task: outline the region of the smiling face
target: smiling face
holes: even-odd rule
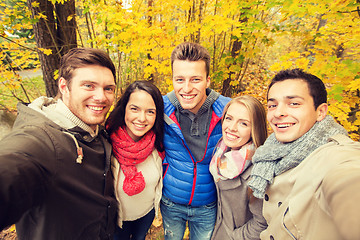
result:
[[[125,111],[125,120],[126,130],[129,135],[134,141],[138,141],[150,130],[151,130],[154,125],[156,118],[156,106],[153,99],[150,94],[145,91],[141,90],[137,90],[130,94],[129,100],[126,106]]]
[[[195,114],[197,113],[200,108],[207,98],[206,91],[210,84],[210,77],[207,77],[205,63],[203,60],[197,61],[175,60],[173,63],[173,85],[176,96],[180,103],[183,108],[188,110]]]
[[[247,108],[242,104],[237,102],[233,102],[228,108],[223,119],[222,128],[223,140],[226,145],[232,149],[239,149],[250,140],[251,136],[251,121],[249,112]]]
[[[106,115],[110,108],[114,99],[115,83],[113,75],[110,69],[96,65],[88,65],[90,66],[78,68],[73,72],[73,76],[70,83],[70,86],[67,86],[67,80],[63,78],[59,78],[59,89],[62,95],[62,99],[65,105],[69,108],[72,113],[85,123],[95,130],[97,125],[101,124],[105,119]]]
[[[308,131],[309,131],[316,122],[323,120],[327,112],[327,104],[323,103],[315,110],[313,99],[309,92],[308,85],[306,82],[300,79],[289,79],[273,84],[268,92],[268,109],[267,118],[270,125],[273,130],[278,141],[285,143],[291,142],[296,140],[302,136]]]

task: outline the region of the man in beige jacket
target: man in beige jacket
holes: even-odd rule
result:
[[[249,185],[253,190],[254,196],[264,199],[263,213],[269,227],[261,233],[261,239],[290,239],[323,240],[360,239],[360,143],[352,141],[347,135],[346,130],[335,121],[327,112],[328,108],[326,88],[320,79],[299,69],[281,71],[273,78],[268,89],[268,108],[267,119],[274,132],[256,152],[253,158],[253,168]]]

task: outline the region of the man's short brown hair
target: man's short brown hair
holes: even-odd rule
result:
[[[101,66],[107,68],[112,71],[115,83],[116,81],[116,72],[115,67],[112,61],[107,53],[99,49],[89,48],[73,48],[68,51],[61,59],[60,63],[59,76],[59,80],[61,77],[67,80],[67,85],[70,90],[70,85],[73,75],[74,70],[76,69],[93,65]],[[62,96],[59,90],[58,92],[58,96]]]
[[[171,66],[173,69],[173,62],[176,60],[197,61],[203,60],[205,62],[206,72],[206,77],[210,76],[209,75],[210,69],[210,62],[211,58],[209,53],[206,48],[205,48],[199,44],[195,43],[185,42],[176,46],[173,51],[171,55]]]

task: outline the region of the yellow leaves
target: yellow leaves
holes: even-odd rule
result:
[[[229,85],[234,87],[240,84],[239,83],[237,80],[232,80],[234,81],[230,81]]]
[[[308,66],[310,61],[309,60],[308,58],[298,58],[297,60],[296,58],[295,64],[297,68],[306,69],[307,69]]]
[[[153,221],[152,225],[156,227],[157,228],[161,226],[162,222],[163,221],[159,218],[155,218]]]
[[[13,224],[10,228],[10,231],[15,232],[16,230],[15,224],[14,226]]]
[[[52,54],[52,50],[51,49],[37,48],[46,55],[51,55]]]
[[[43,19],[47,20],[47,16],[40,12],[37,14],[38,15],[34,17],[38,19],[44,18]]]
[[[287,55],[288,59],[295,58],[299,58],[300,57],[300,53],[296,51],[293,51],[291,52]]]
[[[75,18],[75,15],[69,15],[67,18],[68,23],[70,21],[74,18]]]
[[[348,86],[347,89],[350,91],[355,91],[360,90],[360,78],[359,78],[352,80]]]
[[[287,54],[282,55],[279,59],[280,60],[279,62],[275,62],[274,64],[270,66],[270,70],[273,71],[277,71],[294,68],[300,68],[306,70],[308,67],[310,60],[305,56],[309,54],[305,53],[307,52],[301,53],[297,51],[292,51]]]
[[[281,70],[282,70],[281,63],[280,62],[276,62],[272,65],[271,65],[269,69],[271,70],[269,71],[277,72]]]
[[[39,7],[40,4],[38,3],[40,2],[34,1],[31,3],[32,7],[36,8]]]
[[[281,66],[283,69],[287,69],[292,68],[293,64],[291,61],[286,61],[281,63]]]

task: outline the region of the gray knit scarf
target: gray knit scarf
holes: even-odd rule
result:
[[[277,141],[274,133],[270,135],[263,145],[257,149],[252,159],[254,166],[251,175],[251,179],[248,185],[253,191],[253,195],[258,198],[264,198],[265,192],[268,185],[272,183],[274,177],[284,172],[297,166],[317,148],[327,143],[329,137],[339,134],[348,135],[346,130],[340,125],[328,114],[322,121],[316,122],[312,128],[302,136],[296,140],[290,143],[281,143]]]

